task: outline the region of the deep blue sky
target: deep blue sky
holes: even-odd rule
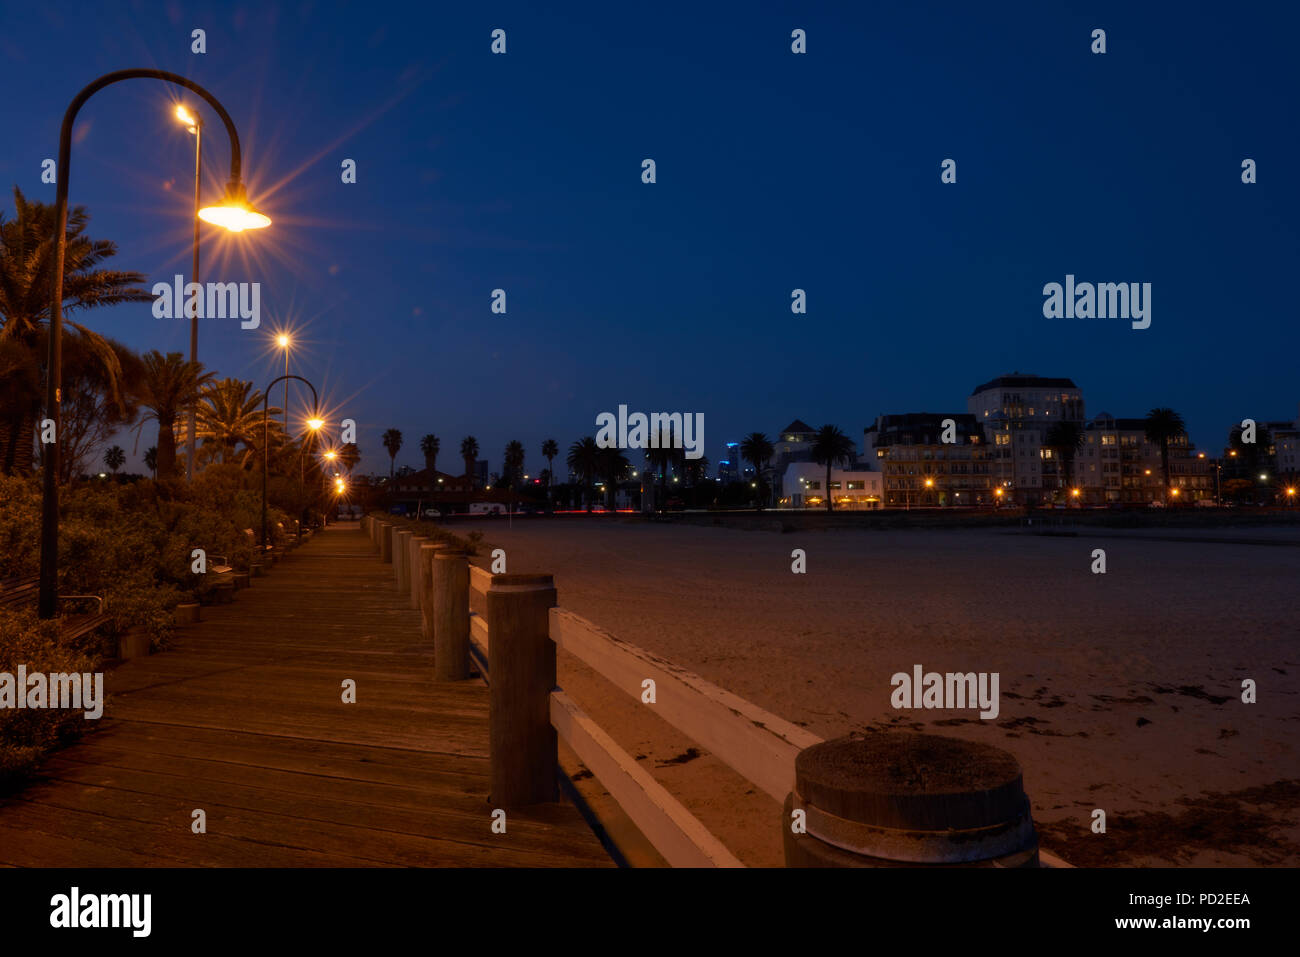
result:
[[[837,424],[855,439],[880,412],[961,411],[973,385],[1012,370],[1074,377],[1090,413],[1138,416],[1157,404],[1179,409],[1201,447],[1218,448],[1234,420],[1294,417],[1297,231],[1295,5],[1171,4],[674,4],[634,5],[237,3],[4,3],[0,5],[0,56],[7,62],[0,182],[52,202],[55,187],[40,184],[40,160],[55,155],[61,115],[78,88],[108,70],[148,65],[192,76],[223,100],[241,131],[251,195],[276,223],[231,243],[205,226],[203,279],[262,283],[263,329],[249,333],[230,320],[203,323],[199,357],[220,373],[266,383],[281,366],[267,343],[271,325],[290,324],[307,343],[292,364],[326,393],[332,414],[359,422],[363,471],[388,472],[379,434],[397,426],[407,439],[397,464],[421,465],[420,436],[440,435],[444,468],[457,468],[459,439],[472,432],[496,471],[506,440],[520,438],[536,471],[544,437],[568,445],[608,409],[704,412],[708,456],[716,464],[724,441],[758,429],[773,435],[792,418]],[[137,79],[97,94],[80,115],[70,197],[91,210],[91,234],[120,244],[116,264],[161,279],[189,270],[193,140],[169,118],[175,88]],[[1153,282],[1153,326],[1141,332],[1120,321],[1043,319],[1041,287],[1070,271],[1082,280]],[[88,324],[139,349],[188,350],[187,322],[157,320],[145,304],[86,314]],[[204,191],[213,198],[224,180],[229,148],[209,112]],[[809,314],[790,314],[792,288],[808,290]],[[1258,161],[1259,184],[1240,183],[1242,158]],[[957,159],[958,184],[940,184],[940,161]],[[507,290],[508,315],[490,314],[490,291]],[[507,29],[508,54],[488,52],[493,28]],[[1090,54],[1092,28],[1107,29],[1108,53]],[[792,28],[808,31],[808,54],[790,53]],[[189,53],[193,27],[207,30],[207,54]],[[339,182],[344,157],[358,161],[358,184]],[[658,183],[640,183],[642,158],[657,160]]]

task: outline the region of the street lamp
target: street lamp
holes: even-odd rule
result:
[[[140,78],[162,80],[190,89],[210,104],[223,121],[231,146],[230,180],[227,187],[226,205],[199,210],[200,217],[234,231],[246,228],[251,221],[266,227],[271,219],[249,207],[241,180],[241,152],[237,131],[227,111],[214,96],[192,80],[178,74],[154,69],[128,69],[103,75],[82,89],[71,102],[65,112],[60,130],[56,188],[55,237],[50,300],[45,412],[56,438],[44,448],[41,546],[38,614],[43,619],[54,618],[57,603],[58,497],[59,434],[61,393],[62,315],[72,134],[76,117],[89,98],[105,87],[124,80]],[[238,207],[229,206],[234,201],[240,202]],[[215,220],[204,213],[217,215]]]
[[[293,375],[279,377],[271,381],[264,392],[263,405],[264,435],[264,466],[262,480],[261,522],[261,548],[265,550],[268,538],[267,507],[267,477],[269,470],[269,417],[268,413],[269,393],[270,389],[282,379],[292,378],[303,382],[311,390],[313,397],[313,409],[319,409],[319,401],[315,387],[307,380],[301,376]],[[319,418],[314,416],[309,422],[318,422],[323,423]]]
[[[276,336],[276,345],[280,348],[284,350],[285,364],[285,376],[287,377],[289,373],[289,368],[290,348],[292,344],[291,336],[281,333]],[[289,433],[288,420],[288,386],[289,384],[286,378],[285,384],[284,417],[284,427],[286,435]]]
[[[175,116],[195,137],[194,212],[195,216],[192,249],[192,269],[191,282],[199,283],[200,237],[200,208],[202,120],[197,114],[191,114],[183,104],[177,104]],[[188,421],[187,462],[187,479],[192,482],[196,471],[196,428],[197,402],[190,406]],[[190,328],[190,363],[197,363],[198,322],[198,301],[196,297],[193,305]]]

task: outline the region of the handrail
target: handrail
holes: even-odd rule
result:
[[[823,740],[819,737],[662,658],[612,636],[572,612],[557,608],[550,610],[550,633],[559,648],[570,653],[627,693],[641,701],[646,679],[655,681],[654,712],[777,800],[783,801],[794,785],[794,761],[800,751]]]

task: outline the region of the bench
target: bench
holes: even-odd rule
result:
[[[266,545],[259,547],[253,529],[245,528],[243,533],[254,556],[253,560],[250,565],[250,577],[260,577],[264,572],[264,566],[270,563],[273,552],[272,546]]]
[[[90,595],[58,595],[58,601],[93,601],[98,604],[94,613],[62,617],[60,624],[60,633],[64,638],[77,639],[88,635],[113,620],[104,611],[104,600],[102,596]],[[7,579],[0,583],[0,606],[20,606],[35,602],[39,594],[39,578],[34,576]]]
[[[212,584],[212,593],[217,601],[226,602],[233,602],[236,585],[234,569],[226,556],[215,555],[210,557],[208,568],[209,574],[213,575]]]

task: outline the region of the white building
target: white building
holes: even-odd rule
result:
[[[883,489],[883,477],[882,472],[831,467],[829,489],[824,488],[826,481],[826,467],[812,462],[792,462],[786,468],[782,477],[783,494],[778,501],[779,507],[794,508],[825,507],[827,493],[832,495],[836,509],[877,509],[882,507]]]

